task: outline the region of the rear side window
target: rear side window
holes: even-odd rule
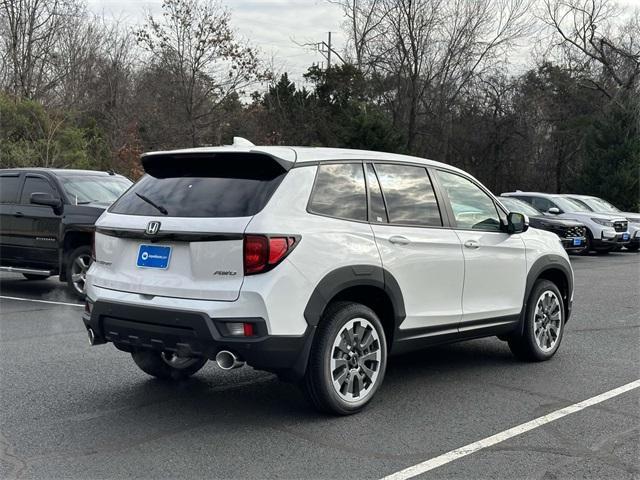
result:
[[[30,198],[32,193],[47,193],[51,195],[56,198],[60,198],[58,193],[47,180],[41,177],[27,177],[23,188],[20,203],[23,204],[30,204]]]
[[[177,217],[242,217],[254,215],[264,208],[286,174],[285,169],[272,159],[266,155],[233,154],[207,157],[200,156],[160,159],[156,162],[148,159],[145,164],[146,175],[116,201],[108,211],[115,213],[132,215],[151,216],[167,215]]]
[[[346,219],[362,221],[366,221],[367,215],[366,190],[362,163],[349,163],[347,164],[331,164],[319,166],[314,188],[309,204],[309,212]]]
[[[16,175],[4,175],[0,177],[0,203],[6,204],[7,203],[16,203],[19,191],[20,185],[20,177]]]
[[[425,168],[415,166],[387,164],[376,164],[375,167],[382,189],[388,212],[390,222],[395,224],[427,226],[442,226],[440,212],[429,177]]]
[[[387,223],[388,219],[381,190],[378,179],[372,164],[367,164],[366,167],[367,184],[369,192],[369,222]]]

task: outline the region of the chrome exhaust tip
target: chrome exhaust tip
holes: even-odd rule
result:
[[[245,362],[241,360],[233,353],[225,350],[222,350],[217,353],[215,360],[219,368],[223,370],[230,370],[244,366]]]

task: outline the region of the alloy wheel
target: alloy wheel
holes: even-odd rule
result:
[[[363,318],[355,318],[346,323],[337,334],[332,346],[330,364],[330,371],[333,388],[340,398],[348,402],[360,402],[370,394],[376,384],[381,366],[382,355],[380,337],[372,323]]]
[[[552,350],[556,345],[560,337],[562,326],[562,310],[561,303],[556,293],[550,290],[546,290],[541,294],[536,303],[535,314],[533,325],[534,331],[534,337],[537,345],[542,351],[546,353]]]
[[[74,261],[71,268],[71,276],[73,285],[77,292],[83,294],[84,292],[86,280],[86,274],[91,264],[91,256],[88,254],[80,254]]]

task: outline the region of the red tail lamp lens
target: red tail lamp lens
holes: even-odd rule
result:
[[[269,251],[269,264],[277,264],[285,256],[287,252],[289,247],[288,240],[286,237],[275,237],[269,239],[270,248]]]
[[[254,325],[251,323],[245,323],[243,324],[244,330],[244,336],[251,337],[249,336],[254,336]]]
[[[263,236],[249,235],[245,237],[244,248],[244,270],[245,274],[257,273],[261,271],[266,267],[269,256],[269,243],[267,238]]]
[[[258,235],[246,235],[244,243],[244,271],[245,275],[260,273],[270,269],[282,261],[293,247],[295,243],[295,237],[270,237]]]

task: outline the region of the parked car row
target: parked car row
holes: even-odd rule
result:
[[[636,244],[638,216],[624,213],[598,199],[511,191],[498,198],[466,172],[445,164],[419,158],[375,152],[299,147],[258,147],[240,138],[231,146],[143,154],[141,162],[146,174],[137,184],[113,173],[34,169],[0,170],[0,267],[32,279],[58,275],[77,296],[86,296],[83,320],[92,346],[108,343],[129,354],[142,372],[169,381],[190,377],[212,359],[225,371],[247,364],[301,384],[317,408],[339,414],[355,413],[367,404],[383,382],[388,356],[431,345],[491,336],[504,340],[517,358],[528,361],[547,361],[558,351],[573,304],[573,272],[566,252],[603,251]]]
[[[558,234],[566,250],[575,253],[586,254],[592,251],[599,253],[606,253],[624,248],[630,251],[637,251],[640,246],[640,214],[621,211],[606,201],[597,197],[571,194],[553,194],[517,191],[502,194],[500,199],[510,211],[523,213],[529,216],[533,227],[551,231]]]

